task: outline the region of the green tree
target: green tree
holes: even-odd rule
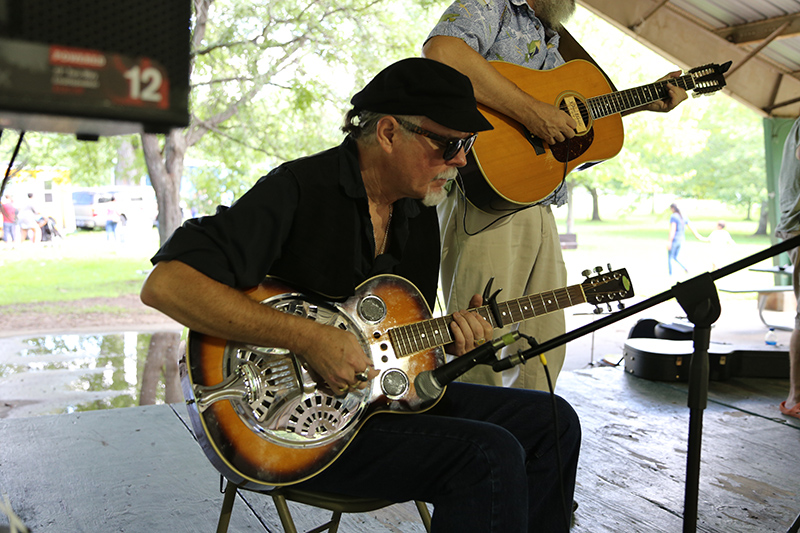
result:
[[[600,220],[600,199],[603,194],[635,194],[646,197],[661,193],[685,197],[717,199],[749,211],[750,205],[765,198],[765,180],[762,131],[758,115],[720,92],[708,97],[689,100],[668,114],[638,113],[624,117],[625,143],[617,156],[584,172],[570,174],[573,185],[587,188],[593,199],[592,220]],[[620,90],[652,82],[677,67],[588,12],[581,9],[567,27],[591,53]]]
[[[31,131],[24,134],[23,146],[15,163],[15,170],[31,167],[61,167],[70,169],[70,181],[75,185],[88,187],[120,184],[139,184],[146,171],[138,137],[134,135],[102,137],[96,141],[80,141],[73,135],[37,132]],[[10,160],[11,150],[16,142],[16,135],[2,142],[3,153],[7,153],[6,161]]]
[[[264,166],[263,175],[273,164],[321,149],[338,139],[335,126],[344,112],[349,95],[367,79],[393,60],[417,54],[429,25],[419,23],[430,18],[432,5],[437,13],[441,6],[428,0],[413,0],[402,5],[384,0],[273,0],[269,2],[238,2],[231,0],[194,0],[191,122],[185,130],[175,130],[164,136],[144,133],[142,140],[146,164],[158,200],[160,236],[162,243],[180,223],[180,189],[189,147],[197,147],[197,158],[218,163],[216,170],[206,163],[197,166],[198,184],[195,192],[206,206],[227,194],[236,195],[256,178],[251,171]],[[209,185],[216,180],[225,187],[215,191]]]
[[[714,99],[707,108],[698,126],[708,133],[704,148],[686,160],[686,164],[695,170],[694,175],[681,186],[687,196],[699,198],[711,198],[720,200],[731,206],[737,206],[743,210],[749,221],[752,204],[766,200],[766,170],[765,166],[763,136],[760,118],[754,113],[729,99]]]

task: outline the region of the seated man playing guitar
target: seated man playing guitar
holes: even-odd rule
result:
[[[569,139],[573,146],[579,143],[575,131],[579,126],[574,118],[549,102],[538,99],[503,75],[490,61],[500,61],[538,71],[551,70],[564,64],[564,58],[592,60],[561,26],[575,10],[574,0],[459,0],[448,7],[424,43],[423,56],[449,64],[471,79],[478,103],[517,122],[548,147]],[[509,295],[534,294],[566,285],[566,271],[551,205],[561,206],[567,202],[567,188],[561,179],[567,174],[562,163],[551,167],[558,179],[539,200],[517,210],[507,209],[500,213],[483,211],[468,201],[459,187],[452,187],[449,196],[438,206],[442,235],[442,276],[443,294],[448,312],[463,307],[466,300],[490,278]],[[461,378],[467,382],[547,390],[548,384],[541,363],[532,359],[526,364],[499,374],[483,366],[475,367]],[[564,314],[560,311],[525,323],[519,329],[542,343],[566,332]],[[669,111],[687,97],[684,89],[668,84],[668,96],[635,110]],[[565,350],[563,346],[545,354],[554,382],[564,362]],[[524,164],[529,168],[542,166],[538,158]],[[570,86],[557,85],[557,92],[577,89]],[[513,354],[519,347],[515,345],[505,348]],[[667,78],[674,78],[680,72],[672,72]],[[508,150],[510,145],[502,145],[500,150]]]
[[[155,265],[140,293],[143,302],[169,315],[200,335],[200,344],[216,345],[208,336],[242,343],[255,353],[253,346],[271,347],[262,352],[263,360],[291,352],[305,381],[294,394],[307,394],[314,384],[319,390],[319,405],[307,402],[314,412],[373,390],[376,402],[402,407],[414,386],[395,370],[385,369],[388,340],[379,342],[366,354],[365,348],[380,331],[359,337],[348,324],[359,321],[370,327],[396,311],[373,293],[362,298],[346,324],[336,327],[298,315],[315,313],[322,318],[321,306],[313,303],[282,312],[247,295],[268,276],[332,301],[350,300],[371,277],[402,276],[419,288],[422,306],[432,307],[436,297],[440,248],[435,203],[442,199],[444,186],[464,163],[476,133],[491,127],[477,109],[470,79],[442,63],[413,57],[388,66],[354,97],[343,130],[347,135],[340,147],[284,164],[270,172],[229,208],[220,207],[215,215],[185,222],[152,259]],[[434,504],[433,530],[443,532],[477,532],[568,531],[581,435],[578,417],[567,401],[540,392],[455,383],[448,386],[433,407],[426,405],[415,414],[370,416],[320,469],[291,477],[289,455],[253,451],[270,438],[271,428],[259,433],[243,430],[250,402],[232,413],[233,393],[218,402],[208,392],[223,369],[201,369],[205,354],[187,365],[191,374],[189,411],[202,412],[202,427],[217,438],[244,439],[247,445],[224,461],[223,473],[252,484],[277,485],[295,482],[304,489],[397,501],[420,500]],[[491,325],[476,312],[454,312],[448,352],[460,356],[492,336]],[[313,431],[296,430],[270,443],[269,451],[284,445],[299,457],[329,446],[302,446],[302,442],[336,431],[335,422],[316,419]],[[266,397],[258,387],[268,389],[286,377],[251,364],[254,371],[246,381],[268,382],[247,389],[247,398]],[[212,448],[221,454],[237,447],[237,442],[215,442]],[[240,471],[239,455],[249,455],[247,472]],[[551,401],[555,401],[559,434],[554,429]],[[470,304],[482,305],[478,294]],[[230,410],[233,421],[222,418]],[[265,410],[279,409],[272,403]]]

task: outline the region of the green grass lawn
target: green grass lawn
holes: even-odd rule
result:
[[[66,301],[95,297],[114,297],[125,294],[137,294],[151,266],[148,259],[159,249],[156,229],[144,228],[137,231],[130,230],[123,243],[108,243],[103,231],[81,231],[67,235],[53,246],[26,244],[10,250],[0,242],[0,305]],[[613,269],[626,268],[630,274],[637,296],[651,296],[667,290],[677,282],[687,279],[686,274],[670,278],[667,272],[667,215],[632,212],[623,205],[615,210],[612,202],[607,202],[603,222],[591,222],[577,217],[575,230],[579,248],[564,251],[570,285],[583,281],[581,271],[610,263]],[[736,243],[718,263],[724,265],[770,247],[769,236],[753,236],[757,222],[738,219],[722,206],[713,202],[694,202],[688,206],[693,223],[700,233],[707,236],[719,219],[725,219]],[[687,231],[687,240],[679,257],[693,276],[710,270],[710,246],[697,240]],[[756,287],[773,285],[772,276],[745,270],[717,280],[717,287]],[[565,232],[566,208],[555,209],[560,231]],[[755,299],[755,295],[733,295],[722,293],[721,298]],[[764,261],[763,265],[771,265],[772,261]],[[583,207],[581,213],[591,212]]]
[[[149,259],[158,248],[158,231],[146,228],[138,231],[130,231],[123,242],[107,242],[104,231],[79,231],[65,236],[51,245],[25,242],[11,250],[0,243],[0,305],[19,304],[74,300],[97,297],[116,297],[121,295],[138,293],[150,267]]]
[[[564,251],[570,284],[582,281],[581,271],[610,263],[613,269],[627,268],[638,296],[651,296],[667,290],[677,282],[711,270],[713,258],[718,268],[761,251],[771,246],[769,235],[754,236],[758,221],[741,220],[741,215],[733,213],[716,202],[688,202],[689,209],[681,207],[699,233],[707,238],[719,219],[724,221],[736,244],[729,247],[722,257],[712,258],[710,244],[697,240],[687,229],[686,240],[678,258],[689,270],[688,276],[682,272],[670,278],[667,266],[668,213],[664,212],[653,214],[636,212],[628,215],[623,207],[615,211],[613,206],[608,208],[608,219],[600,222],[592,222],[576,216],[575,227],[578,249]],[[716,288],[735,287],[758,287],[774,285],[772,275],[744,270],[716,280]],[[566,231],[566,208],[555,209],[560,232]],[[721,298],[753,299],[754,295],[739,295],[721,294]],[[760,262],[758,266],[772,266],[772,260]],[[782,279],[779,283],[790,283],[790,279]]]

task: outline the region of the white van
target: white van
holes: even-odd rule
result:
[[[76,227],[86,229],[105,228],[108,211],[108,202],[115,197],[116,209],[120,214],[120,225],[126,225],[132,223],[151,226],[157,215],[157,204],[153,188],[145,186],[131,186],[129,187],[112,187],[90,188],[73,191],[72,196]]]

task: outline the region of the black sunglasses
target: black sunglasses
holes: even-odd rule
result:
[[[444,137],[429,131],[399,118],[393,117],[403,128],[413,133],[424,136],[444,146],[443,159],[448,161],[454,158],[463,147],[464,153],[468,153],[476,140],[477,134],[472,134],[470,137],[453,139]]]

